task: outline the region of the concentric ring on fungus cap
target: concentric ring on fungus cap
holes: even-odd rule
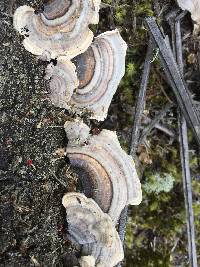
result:
[[[48,94],[51,101],[53,105],[58,106],[56,107],[64,108],[66,104],[66,102],[70,101],[71,98],[73,94],[79,83],[77,77],[75,65],[70,61],[62,59],[58,60],[56,66],[52,63],[50,63],[47,67],[45,72],[46,74],[44,78],[46,81],[47,87],[49,94]]]
[[[76,66],[77,77],[79,84],[71,97],[70,101],[60,98],[60,105],[58,101],[57,106],[70,110],[78,114],[87,114],[90,118],[95,119],[100,121],[105,119],[107,115],[108,109],[122,77],[123,77],[125,70],[125,59],[127,46],[120,35],[118,30],[106,32],[98,36],[85,53],[81,54],[72,60]],[[51,92],[55,95],[61,91],[59,87],[55,88],[55,92]]]
[[[68,225],[68,237],[73,243],[81,245],[81,252],[82,256],[79,261],[82,267],[88,266],[105,267],[112,267],[122,260],[124,256],[122,244],[118,234],[113,223],[111,219],[107,214],[103,212],[95,201],[91,198],[87,198],[84,194],[78,193],[66,193],[63,198],[62,203],[66,210],[66,217]],[[84,255],[89,255],[89,258],[85,258]]]
[[[142,197],[141,186],[132,157],[127,155],[122,149],[117,138],[116,133],[108,130],[103,130],[97,135],[91,136],[87,131],[88,135],[84,135],[84,142],[79,143],[73,136],[73,130],[80,135],[76,135],[79,140],[81,131],[76,130],[80,127],[87,129],[87,125],[80,121],[71,122],[69,121],[65,123],[65,130],[69,141],[66,150],[71,165],[77,173],[82,187],[82,191],[87,197],[91,197],[96,201],[103,211],[109,214],[115,224],[116,224],[122,211],[127,204],[136,205],[140,204]]]
[[[35,14],[35,10],[28,6],[22,6],[17,9],[14,15],[14,27],[20,34],[26,36],[23,42],[24,48],[33,54],[41,56],[45,53],[49,53],[51,58],[55,58],[59,56],[65,56],[68,60],[86,51],[93,39],[93,32],[88,28],[89,24],[97,24],[99,19],[99,9],[101,0],[53,0],[44,5],[44,9],[43,13]]]
[[[108,109],[119,84],[121,79],[125,72],[125,59],[127,46],[120,34],[118,30],[106,32],[96,37],[94,41],[91,45],[86,52],[78,56],[73,60],[77,68],[77,73],[79,81],[79,86],[73,95],[69,104],[68,103],[68,108],[74,111],[81,110],[86,110],[91,114],[91,118],[95,119],[100,121],[105,119],[107,115]]]

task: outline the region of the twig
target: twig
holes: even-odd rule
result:
[[[165,73],[168,78],[177,100],[179,106],[186,120],[192,129],[196,139],[200,146],[200,119],[196,109],[193,104],[191,96],[189,92],[182,76],[180,72],[177,64],[173,56],[173,54],[167,40],[163,35],[159,29],[156,23],[155,18],[151,17],[145,19],[147,27],[151,34],[151,36],[155,44],[159,49],[159,57]]]
[[[138,144],[140,132],[141,123],[141,119],[144,108],[145,102],[146,91],[148,83],[149,76],[150,70],[151,62],[153,55],[153,46],[151,41],[150,41],[147,52],[145,61],[144,66],[141,83],[139,92],[135,108],[134,120],[133,123],[131,139],[130,150],[130,155],[132,155],[133,159],[135,156]]]
[[[147,55],[145,61],[140,90],[136,104],[134,121],[132,131],[130,150],[130,153],[134,159],[139,142],[143,141],[145,137],[160,120],[172,106],[172,103],[168,103],[163,110],[150,124],[143,132],[140,138],[139,138],[141,122],[141,117],[143,112],[148,79],[149,79],[150,67],[152,56],[153,46],[159,47],[159,58],[163,67],[169,83],[173,90],[180,108],[185,117],[181,116],[180,123],[180,137],[182,164],[183,171],[186,203],[188,214],[188,235],[190,238],[190,246],[192,267],[197,267],[195,260],[195,255],[196,251],[194,233],[194,222],[192,206],[192,197],[191,180],[189,166],[189,155],[187,135],[186,120],[191,127],[198,143],[200,146],[200,119],[189,92],[185,84],[182,71],[183,67],[182,56],[182,47],[180,31],[180,19],[184,16],[181,14],[177,17],[175,26],[172,30],[173,50],[175,51],[176,59],[174,58],[168,37],[164,37],[160,31],[155,21],[155,18],[147,18],[146,23],[152,39],[148,47]],[[119,221],[119,232],[122,242],[124,241],[127,213],[128,209],[126,206],[121,215]],[[116,266],[120,267],[121,263]],[[177,13],[174,12],[173,16]],[[177,58],[178,65],[176,62]]]
[[[132,130],[131,142],[130,144],[129,153],[134,159],[137,148],[140,130],[141,123],[141,119],[144,107],[145,101],[146,91],[149,77],[151,61],[153,56],[153,46],[151,40],[149,43],[143,70],[142,79],[138,96],[135,109],[134,120]],[[118,230],[121,241],[124,243],[125,234],[126,230],[126,226],[128,213],[128,207],[126,206],[122,212],[120,216],[119,221]],[[117,266],[117,267],[121,267],[121,263],[120,262]]]
[[[115,7],[116,3],[115,5],[115,0],[112,0],[112,5],[110,7],[110,17],[111,29],[115,29],[115,24],[114,20],[115,14]]]
[[[67,188],[67,185],[61,180],[52,172],[50,172],[50,175],[58,182],[64,187]]]
[[[153,119],[149,125],[145,128],[144,129],[139,139],[138,144],[138,145],[142,144],[145,138],[149,135],[153,128],[155,128],[156,124],[162,119],[171,108],[174,105],[171,103],[167,103],[160,113]]]
[[[158,123],[155,124],[155,128],[156,128],[161,131],[162,131],[168,135],[168,136],[173,137],[175,136],[174,131],[171,129],[170,129],[165,125]],[[151,118],[144,115],[143,116],[143,117],[145,121],[146,125],[148,125],[152,120]]]
[[[180,148],[180,152],[182,167],[183,184],[184,190],[185,203],[187,218],[187,222],[188,244],[188,251],[189,255],[190,263],[192,267],[197,267],[197,259],[195,239],[195,230],[194,217],[192,203],[192,189],[191,176],[189,162],[189,151],[188,140],[186,120],[185,119],[181,112],[179,112],[179,130]],[[175,20],[173,24],[171,24],[172,32],[174,36],[174,53],[181,73],[183,76],[183,66],[182,47],[181,30],[180,21],[184,14],[183,12],[181,16],[180,14]]]
[[[180,140],[180,148],[181,156],[182,168],[183,182],[184,190],[185,202],[187,217],[187,221],[188,243],[188,250],[190,262],[192,267],[197,267],[197,257],[196,253],[195,234],[194,217],[192,205],[192,188],[190,171],[189,164],[189,153],[188,144],[187,127],[186,122],[183,116],[180,114],[179,122]]]
[[[174,245],[171,250],[171,253],[173,253],[177,246],[179,241],[180,241],[180,238],[176,238]]]
[[[118,225],[118,231],[120,239],[124,247],[125,236],[126,230],[126,229],[128,214],[128,206],[124,206],[126,207],[122,210],[119,220]],[[122,265],[121,261],[116,267],[121,267],[121,263]]]
[[[162,92],[165,96],[167,100],[171,103],[172,103],[174,102],[170,99],[162,85],[163,84],[160,84],[160,88]]]
[[[149,77],[151,61],[153,56],[153,46],[151,40],[150,40],[145,60],[144,66],[141,83],[139,93],[136,104],[134,119],[132,130],[131,143],[130,142],[129,154],[134,158],[137,150],[139,135],[140,133],[141,119],[145,103],[145,99],[147,86]],[[119,219],[119,223],[118,230],[120,238],[123,244],[124,244],[125,234],[126,230],[126,226],[128,214],[128,207],[126,206],[122,212]],[[117,266],[117,267],[121,267],[121,263],[120,262]]]
[[[155,125],[155,129],[156,128],[161,131],[165,133],[167,135],[173,138],[175,137],[175,136],[174,132],[170,129],[169,129],[164,125],[158,123]]]

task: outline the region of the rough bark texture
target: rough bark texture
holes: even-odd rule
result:
[[[64,211],[61,204],[62,195],[73,186],[74,179],[66,168],[66,159],[55,155],[55,150],[65,146],[66,142],[63,124],[67,117],[60,109],[54,108],[48,100],[43,80],[46,63],[40,61],[24,49],[21,43],[23,38],[13,29],[12,16],[18,6],[25,4],[38,8],[41,1],[11,1],[5,0],[0,2],[0,40],[1,44],[0,53],[0,145],[0,223],[2,227],[0,234],[0,266],[61,266],[66,253],[70,250],[70,246],[63,240],[63,225]]]

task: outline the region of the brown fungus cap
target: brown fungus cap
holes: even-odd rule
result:
[[[69,193],[63,196],[62,203],[66,210],[68,227],[68,235],[71,241],[82,246],[81,252],[83,256],[86,255],[92,256],[88,258],[81,257],[80,261],[83,267],[90,267],[94,266],[99,267],[112,267],[116,265],[122,260],[124,256],[122,244],[118,234],[112,221],[110,217],[102,211],[95,201],[91,199],[80,193]],[[95,265],[91,265],[94,263],[95,258]]]
[[[91,118],[100,121],[104,120],[106,118],[109,106],[121,80],[125,72],[125,62],[126,52],[127,46],[125,42],[122,38],[118,30],[114,30],[112,31],[108,31],[96,37],[94,41],[86,52],[80,55],[75,59],[75,63],[77,67],[77,73],[79,80],[79,87],[73,95],[71,99],[70,104],[74,107],[73,110],[77,110],[86,109],[91,113]]]
[[[109,214],[115,224],[116,224],[122,211],[126,205],[130,204],[133,205],[139,205],[142,199],[141,185],[136,171],[134,162],[131,156],[127,155],[125,151],[123,151],[119,143],[116,133],[108,130],[103,130],[97,135],[89,135],[87,138],[87,142],[83,145],[76,142],[71,139],[66,148],[66,152],[72,166],[78,174],[82,189],[87,197],[91,197],[96,201],[103,211]],[[81,122],[67,122],[65,129],[67,137],[73,136],[73,133],[79,132],[79,137],[81,140],[81,130],[85,124]]]
[[[49,53],[51,58],[55,58],[63,55],[67,58],[70,59],[87,50],[93,39],[93,32],[88,28],[89,24],[97,24],[99,19],[99,9],[101,0],[56,0],[50,1],[44,6],[44,13],[36,14],[34,9],[28,6],[21,6],[15,11],[14,18],[14,27],[20,34],[25,36],[23,44],[26,49],[33,54],[41,56],[45,53]]]
[[[100,121],[104,120],[106,118],[109,106],[121,80],[125,71],[125,59],[127,46],[117,30],[106,32],[96,37],[94,41],[85,53],[78,55],[73,61],[76,66],[78,85],[69,101],[64,96],[64,95],[58,98],[59,100],[56,104],[56,106],[67,109],[80,115],[82,113],[86,114],[91,118]],[[56,87],[55,85],[51,90],[53,97],[60,94],[60,87],[58,82]],[[65,73],[64,65],[60,65],[60,73]],[[65,91],[67,94],[67,88],[65,85]],[[55,72],[58,70],[55,67]]]

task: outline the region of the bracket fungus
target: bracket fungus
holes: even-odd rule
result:
[[[90,132],[90,128],[82,121],[78,120],[71,121],[67,121],[64,126],[65,130],[66,134],[67,132],[68,144],[73,146],[73,145],[77,144],[78,145],[84,145],[85,141],[86,142]]]
[[[20,34],[26,36],[23,42],[24,48],[33,54],[40,56],[47,52],[49,53],[51,58],[55,58],[62,55],[70,59],[87,50],[93,39],[93,32],[88,28],[89,24],[97,24],[99,19],[99,9],[101,0],[50,0],[44,5],[44,9],[42,13],[37,14],[34,9],[28,6],[21,6],[15,11],[14,18],[14,27]]]
[[[95,267],[95,258],[92,256],[82,256],[79,261],[80,266],[83,267]]]
[[[79,80],[79,84],[71,97],[70,101],[66,101],[65,95],[68,95],[68,89],[66,85],[65,90],[65,94],[61,94],[63,95],[63,99],[59,97],[59,101],[56,106],[67,109],[80,114],[84,111],[87,111],[91,118],[96,119],[100,121],[106,118],[108,109],[112,99],[116,91],[120,81],[124,74],[125,70],[125,59],[127,46],[120,35],[118,30],[105,32],[97,37],[85,53],[78,56],[73,60],[77,68],[77,79]],[[56,87],[55,85],[49,98],[54,99],[56,94],[60,95],[60,85],[58,82]],[[61,73],[65,73],[64,65],[60,64],[54,68],[55,72],[60,68]],[[64,93],[64,87],[61,91]],[[52,75],[52,80],[55,78]],[[55,76],[58,80],[59,77]]]
[[[110,217],[102,211],[95,201],[87,197],[83,194],[79,193],[68,193],[62,198],[62,203],[66,210],[68,227],[68,236],[71,241],[75,244],[81,245],[81,251],[82,257],[79,261],[82,267],[90,267],[94,266],[99,267],[113,267],[122,260],[124,256],[122,244],[118,234],[112,221]],[[94,263],[95,258],[95,265],[91,265]],[[88,255],[90,257],[83,257]]]
[[[121,79],[125,72],[125,60],[127,45],[121,36],[118,30],[112,30],[104,33],[96,37],[94,41],[91,45],[86,52],[80,55],[75,59],[75,63],[77,67],[77,72],[79,80],[79,87],[73,95],[71,101],[71,105],[74,105],[74,109],[87,109],[91,114],[91,118],[101,121],[106,118],[108,109],[112,99],[116,91]]]
[[[127,204],[136,205],[140,203],[142,198],[141,185],[137,175],[133,159],[123,151],[119,143],[116,133],[108,130],[103,130],[97,135],[89,135],[87,136],[84,130],[84,137],[78,142],[73,138],[71,138],[66,149],[66,153],[70,161],[70,163],[78,175],[83,193],[88,197],[92,197],[96,201],[103,211],[109,214],[115,224],[116,224],[123,209]],[[68,139],[72,135],[73,129],[80,134],[83,131],[79,131],[76,129],[88,129],[86,125],[79,121],[71,122],[65,122],[65,129]]]
[[[195,33],[199,32],[200,28],[200,1],[198,0],[177,0],[178,4],[179,5],[181,9],[189,11],[191,14],[192,19],[198,24],[196,25],[194,25],[194,31]]]
[[[69,101],[74,91],[77,87],[78,85],[78,81],[76,73],[76,68],[74,64],[70,61],[66,60],[62,59],[64,60],[59,60],[55,66],[52,62],[47,66],[46,71],[45,80],[47,80],[49,93],[49,97],[51,101],[55,106],[60,107],[65,107],[65,103]]]

